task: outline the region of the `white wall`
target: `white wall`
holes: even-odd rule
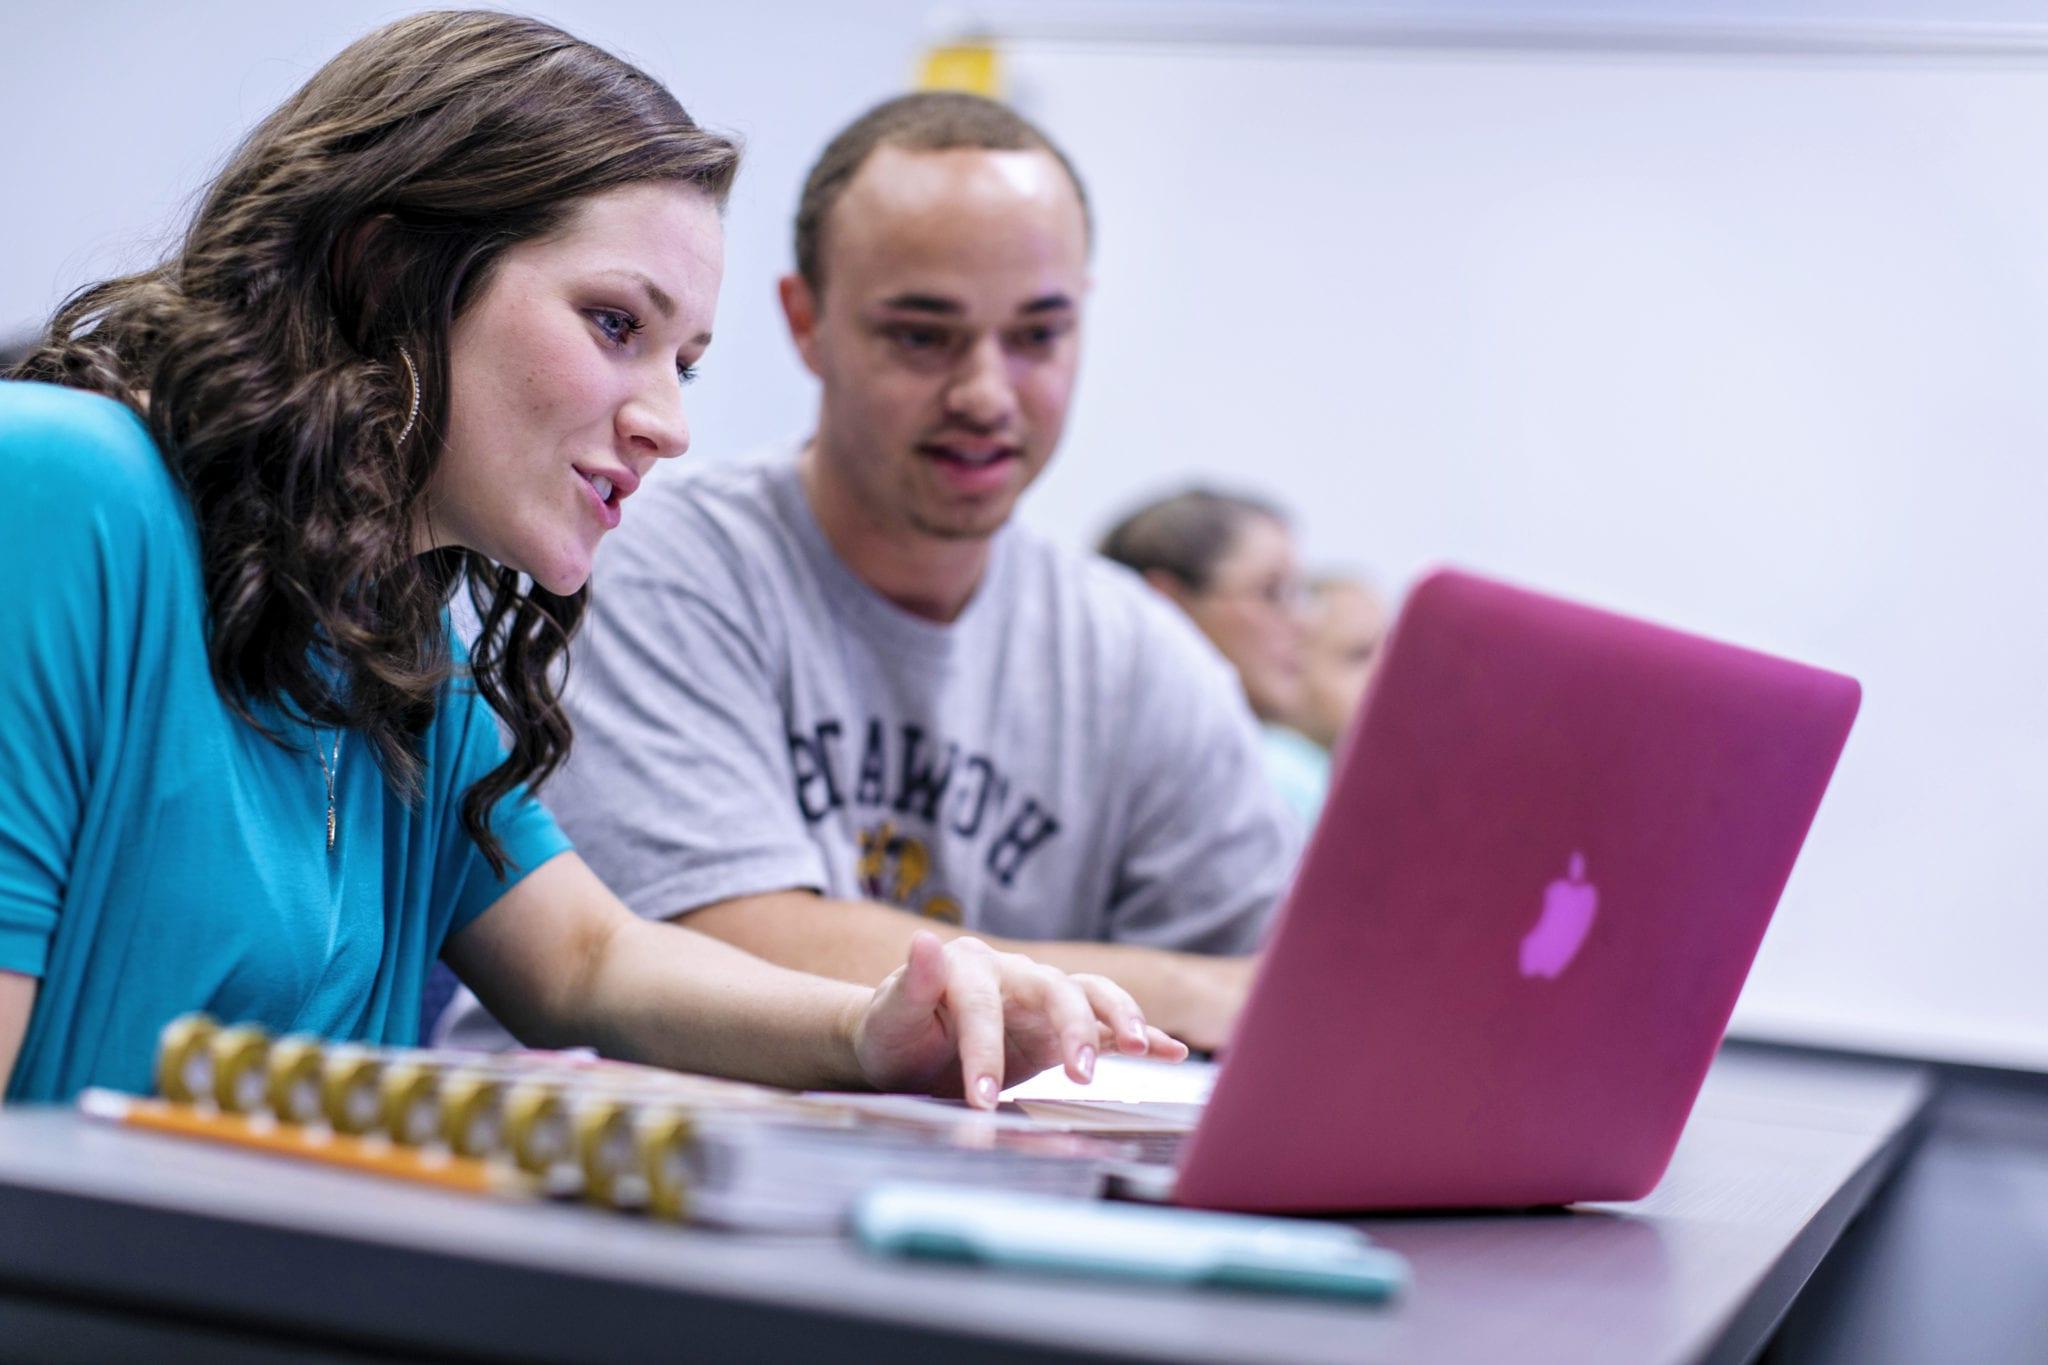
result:
[[[1088,368],[1064,452],[1029,509],[1034,521],[1079,540],[1119,505],[1198,475],[1275,494],[1294,507],[1312,559],[1366,565],[1394,584],[1444,558],[1841,669],[1864,679],[1867,705],[1737,1017],[1749,1032],[2048,1067],[2048,639],[2039,597],[2048,562],[2048,60],[1871,59],[1579,52],[1327,51],[1041,42],[1012,48],[1015,87],[1090,173],[1101,224]]]
[[[65,293],[83,283],[154,260],[188,214],[195,193],[243,134],[342,46],[376,25],[425,6],[340,0],[313,7],[233,0],[186,5],[91,0],[81,4],[9,4],[0,25],[0,186],[0,338],[36,328]],[[795,362],[773,302],[773,280],[790,262],[789,224],[802,176],[829,135],[869,104],[909,88],[926,33],[922,0],[800,0],[718,5],[676,0],[574,1],[521,7],[640,63],[670,86],[699,121],[743,135],[748,155],[728,213],[728,270],[715,342],[689,399],[697,452],[712,456],[801,431],[814,403],[810,381]]]

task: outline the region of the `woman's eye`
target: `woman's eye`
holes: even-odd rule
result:
[[[595,324],[613,345],[624,345],[630,337],[641,330],[642,325],[636,317],[623,311],[608,309],[592,310],[591,316]]]
[[[685,364],[679,364],[677,368],[678,382],[686,385],[696,380],[699,372],[695,365]]]

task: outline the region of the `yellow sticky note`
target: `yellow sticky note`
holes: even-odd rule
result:
[[[933,91],[941,90],[966,92],[994,99],[1002,98],[1001,62],[994,45],[983,43],[956,43],[935,47],[927,51],[920,64],[917,85],[920,90]]]

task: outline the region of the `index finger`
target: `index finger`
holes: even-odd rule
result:
[[[986,1109],[995,1108],[1001,1088],[1004,1052],[1004,1003],[991,955],[949,951],[946,955],[947,983],[940,1007],[950,1018],[959,1053],[964,1093],[970,1105]]]

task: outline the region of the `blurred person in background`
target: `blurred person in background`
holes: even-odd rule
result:
[[[1291,715],[1292,726],[1326,751],[1334,750],[1361,701],[1387,632],[1389,620],[1388,606],[1377,590],[1361,578],[1344,575],[1325,575],[1310,582],[1299,705]]]
[[[1329,780],[1328,752],[1289,724],[1302,706],[1304,690],[1304,585],[1290,523],[1276,505],[1255,497],[1195,487],[1158,500],[1131,512],[1108,532],[1098,548],[1105,557],[1129,567],[1188,616],[1236,670],[1247,699],[1263,726],[1265,767],[1272,782],[1304,830],[1314,824]]]

